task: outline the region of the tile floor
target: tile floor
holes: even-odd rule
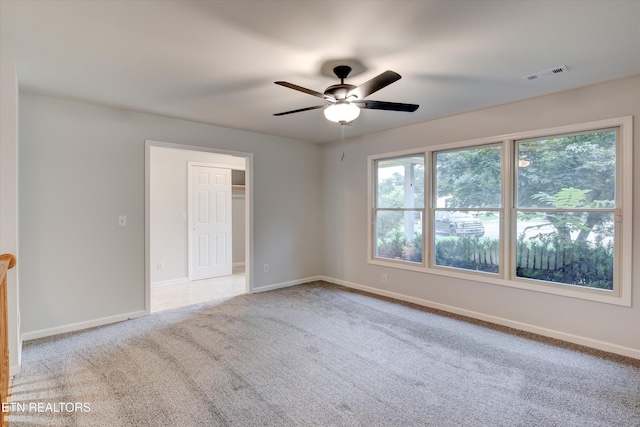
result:
[[[213,300],[232,297],[246,293],[245,270],[244,266],[234,267],[232,275],[217,278],[194,281],[171,285],[151,287],[151,313]]]

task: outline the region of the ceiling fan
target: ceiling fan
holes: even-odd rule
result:
[[[330,86],[322,93],[283,81],[273,82],[276,84],[309,94],[325,100],[325,104],[273,114],[279,116],[326,107],[324,111],[325,116],[328,120],[339,123],[342,125],[349,124],[359,116],[361,108],[370,109],[411,112],[416,111],[420,105],[369,100],[364,100],[364,98],[402,78],[398,73],[388,70],[358,86],[343,83],[351,71],[351,67],[344,65],[339,65],[332,70],[341,81],[340,84]]]

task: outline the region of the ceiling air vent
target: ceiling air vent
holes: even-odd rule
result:
[[[523,79],[531,81],[531,80],[535,80],[549,75],[557,74],[565,72],[569,72],[567,67],[563,65],[563,66],[556,67],[548,70],[542,71],[532,74],[523,77]]]

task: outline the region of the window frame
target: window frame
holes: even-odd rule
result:
[[[437,275],[567,297],[623,306],[631,306],[632,277],[633,195],[633,116],[613,118],[513,133],[471,140],[439,144],[407,150],[377,154],[368,156],[368,225],[367,260],[369,264]],[[615,208],[616,224],[614,238],[615,251],[614,266],[614,287],[612,291],[516,277],[515,259],[516,229],[516,169],[515,161],[517,141],[603,130],[617,128],[616,153],[616,190]],[[436,152],[492,145],[502,145],[502,205],[500,209],[500,270],[498,274],[434,265],[432,244],[434,229],[433,220],[436,208],[433,169],[434,156]],[[377,182],[376,161],[412,155],[425,155],[425,205],[423,209],[423,244],[422,264],[399,260],[393,260],[375,257],[375,209],[374,200]]]
[[[431,168],[428,175],[430,184],[429,204],[430,222],[430,236],[429,245],[430,253],[428,254],[429,268],[434,269],[446,269],[443,271],[457,271],[466,274],[480,275],[491,278],[502,278],[505,267],[503,249],[504,244],[503,239],[499,238],[499,256],[500,262],[498,266],[499,270],[498,273],[494,273],[460,268],[436,264],[435,253],[434,248],[437,235],[435,229],[435,222],[436,212],[441,211],[447,211],[451,212],[456,211],[462,212],[487,211],[497,212],[499,219],[499,236],[505,236],[502,228],[504,213],[504,205],[505,201],[504,192],[505,185],[504,162],[502,158],[504,157],[504,143],[499,141],[494,140],[491,142],[486,142],[478,144],[458,146],[450,148],[440,149],[428,149]],[[495,147],[500,148],[501,160],[501,189],[500,206],[491,208],[479,207],[451,208],[443,208],[437,207],[437,180],[435,176],[431,174],[431,170],[435,170],[435,166],[437,161],[436,156],[440,153],[469,150],[480,148],[490,148]]]
[[[370,233],[368,233],[369,261],[374,260],[385,263],[398,264],[402,266],[411,266],[420,268],[424,268],[425,264],[424,243],[425,245],[425,219],[427,200],[427,191],[426,187],[427,173],[426,157],[423,151],[414,152],[412,151],[405,151],[401,152],[397,152],[392,156],[385,156],[368,161],[369,166],[373,171],[373,187],[369,192],[369,206],[371,206],[370,225]],[[390,160],[407,158],[422,155],[425,163],[423,167],[425,176],[423,193],[425,199],[422,207],[418,207],[408,208],[404,207],[400,208],[378,207],[378,171],[377,162],[385,160]],[[421,212],[422,216],[422,247],[423,249],[421,262],[402,260],[380,257],[376,256],[377,246],[376,219],[379,211]],[[369,179],[371,179],[371,172],[369,172]]]
[[[513,183],[513,197],[511,214],[513,227],[512,235],[517,235],[517,217],[519,213],[530,212],[554,212],[558,213],[581,212],[589,212],[612,213],[614,217],[614,223],[618,223],[615,218],[620,215],[619,196],[621,189],[621,181],[619,172],[621,152],[620,148],[621,126],[606,128],[595,128],[584,131],[552,135],[546,135],[542,137],[519,139],[513,139],[513,158],[514,172],[511,178]],[[518,171],[516,164],[518,153],[518,143],[534,141],[546,138],[567,137],[608,131],[616,131],[616,143],[615,150],[616,160],[615,183],[614,191],[616,195],[615,206],[604,208],[586,208],[582,207],[576,208],[531,207],[519,206],[518,199]],[[621,247],[616,243],[620,237],[621,226],[614,226],[614,288],[610,290],[585,287],[577,287],[586,292],[591,292],[595,294],[610,293],[610,295],[620,296],[620,286],[615,287],[621,272],[619,265]],[[532,283],[536,286],[560,285],[567,286],[567,284],[558,283],[518,276],[515,267],[517,263],[517,254],[515,250],[511,255],[512,263],[511,280],[526,283]]]
[[[376,255],[376,248],[377,242],[376,235],[377,191],[378,177],[377,162],[381,160],[390,160],[398,158],[404,158],[417,155],[421,156],[425,155],[424,149],[407,150],[399,151],[377,155],[368,156],[367,169],[368,182],[367,201],[369,213],[368,216],[367,251],[367,263],[422,272],[425,271],[425,261],[424,246],[427,230],[425,226],[426,216],[427,194],[427,171],[428,169],[426,156],[424,168],[425,169],[424,190],[425,199],[423,208],[413,208],[412,210],[422,211],[422,242],[423,250],[422,263],[378,257]]]

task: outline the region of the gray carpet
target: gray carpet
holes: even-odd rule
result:
[[[318,282],[289,288],[178,309],[104,327],[32,341],[24,345],[23,373],[14,380],[12,403],[23,406],[10,414],[10,426],[475,426],[640,426],[640,362],[559,343],[354,291],[326,283]]]

